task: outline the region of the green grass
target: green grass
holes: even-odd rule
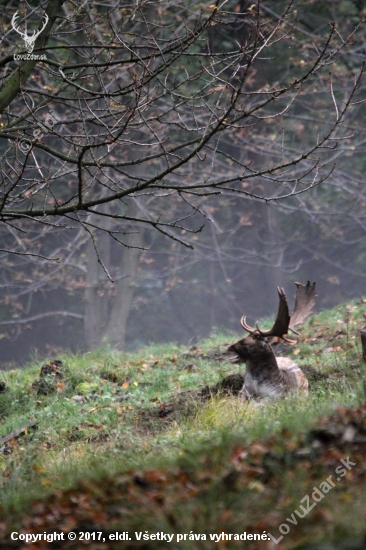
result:
[[[7,443],[5,452],[0,453],[0,510],[6,519],[6,530],[18,525],[29,516],[30,503],[37,500],[46,504],[53,494],[64,495],[78,487],[78,491],[103,492],[107,478],[112,486],[117,479],[132,499],[123,522],[126,530],[178,531],[215,532],[217,524],[226,524],[229,533],[241,528],[275,530],[282,515],[291,512],[314,480],[326,473],[319,464],[293,462],[291,452],[302,447],[310,430],[317,426],[318,418],[329,415],[340,406],[354,408],[365,401],[365,366],[361,359],[359,329],[363,326],[366,304],[352,302],[314,316],[303,329],[300,342],[288,352],[301,365],[309,367],[310,393],[307,398],[289,398],[271,403],[244,403],[238,398],[218,394],[205,402],[198,399],[195,391],[215,384],[229,373],[244,372],[245,366],[235,367],[221,356],[227,345],[243,335],[219,333],[191,348],[169,345],[153,345],[132,353],[101,350],[83,355],[64,354],[58,357],[64,364],[63,377],[58,386],[50,378],[48,387],[53,390],[48,395],[37,394],[35,381],[39,376],[42,362],[35,360],[24,368],[0,373],[0,379],[6,383],[7,391],[0,394],[0,438],[30,420],[38,420],[37,429]],[[365,499],[353,486],[348,490],[355,495],[350,503],[337,488],[328,500],[323,516],[334,519],[320,521],[329,538],[364,533],[359,511],[365,508]],[[151,471],[164,472],[169,481],[153,480],[162,501],[160,512],[153,513],[142,497],[148,490],[142,486],[129,485],[130,481]],[[238,466],[232,458],[236,448],[256,449],[256,445],[264,445],[266,461],[277,456],[273,472],[258,459],[258,466],[267,473],[255,472],[256,452],[247,473],[245,460]],[[314,528],[310,514],[301,523],[299,541],[311,536],[322,538],[322,531]],[[188,488],[180,485],[183,474],[192,479]],[[186,541],[176,547],[195,548],[194,543]],[[210,544],[199,541],[197,548],[210,548]],[[267,524],[260,523],[263,517],[269,518]],[[134,502],[143,502],[137,509]]]

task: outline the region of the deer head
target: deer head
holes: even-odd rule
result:
[[[11,23],[14,30],[19,34],[20,34],[24,41],[26,49],[28,53],[32,53],[34,48],[35,42],[39,35],[42,33],[48,22],[49,18],[47,14],[44,14],[42,19],[44,20],[41,29],[34,31],[32,35],[30,36],[26,33],[21,32],[16,26],[17,24],[18,10],[13,16]]]
[[[230,362],[245,362],[247,367],[244,379],[243,395],[249,397],[261,397],[265,396],[276,397],[292,391],[307,390],[308,384],[305,377],[297,365],[292,360],[285,358],[276,358],[271,347],[271,341],[276,337],[292,343],[287,337],[289,331],[299,334],[294,327],[303,323],[311,313],[316,301],[315,284],[308,282],[305,286],[296,282],[296,292],[294,312],[290,318],[286,296],[283,289],[278,288],[279,300],[279,306],[276,319],[271,329],[267,331],[262,331],[256,322],[256,328],[250,327],[246,322],[246,317],[242,317],[241,326],[249,333],[247,337],[230,346],[227,351],[231,354]]]

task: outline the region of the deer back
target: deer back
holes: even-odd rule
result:
[[[308,392],[308,381],[306,377],[298,365],[292,360],[288,358],[284,357],[276,357],[278,367],[285,381],[285,385],[288,392],[301,392],[306,395]]]

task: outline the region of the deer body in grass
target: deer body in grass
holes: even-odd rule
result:
[[[294,313],[290,318],[286,296],[283,289],[278,288],[279,298],[279,307],[276,319],[272,328],[267,331],[261,331],[257,323],[255,328],[250,327],[246,322],[246,318],[242,316],[241,325],[250,335],[228,347],[228,351],[231,355],[230,362],[239,362],[247,364],[242,393],[243,399],[254,398],[278,398],[290,393],[299,393],[308,394],[308,382],[304,374],[295,362],[288,358],[275,356],[271,344],[274,338],[279,338],[292,343],[286,336],[289,331],[299,334],[294,327],[303,323],[311,313],[314,306],[316,297],[315,290],[315,283],[308,282],[306,286],[296,282],[296,293]]]

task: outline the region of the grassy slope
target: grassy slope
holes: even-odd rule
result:
[[[38,421],[37,429],[11,441],[0,455],[0,541],[8,541],[11,529],[37,533],[49,529],[96,529],[108,535],[109,531],[143,531],[173,533],[216,533],[269,532],[279,537],[278,527],[299,505],[301,499],[324,481],[347,456],[356,464],[304,519],[299,520],[278,546],[266,542],[220,543],[220,549],[245,544],[246,548],[292,548],[316,540],[318,549],[324,540],[345,540],[344,548],[361,548],[359,540],[365,533],[366,498],[362,490],[366,461],[365,444],[362,440],[366,426],[364,367],[360,355],[359,330],[365,323],[366,304],[343,305],[313,317],[302,332],[302,341],[289,352],[302,365],[309,365],[317,370],[310,372],[311,392],[307,399],[288,399],[266,405],[244,404],[236,397],[217,396],[204,403],[198,399],[194,390],[214,384],[236,368],[220,356],[227,343],[235,341],[236,335],[218,335],[190,349],[167,346],[151,346],[133,354],[104,351],[83,356],[63,355],[63,377],[48,395],[37,394],[31,384],[38,378],[41,364],[36,361],[23,370],[0,373],[8,389],[0,395],[0,437],[34,418]],[[212,548],[212,541],[169,543],[169,548]],[[150,548],[163,543],[123,542],[123,548]],[[95,544],[91,548],[114,548],[113,543]],[[325,550],[343,547],[339,546],[323,546]]]

